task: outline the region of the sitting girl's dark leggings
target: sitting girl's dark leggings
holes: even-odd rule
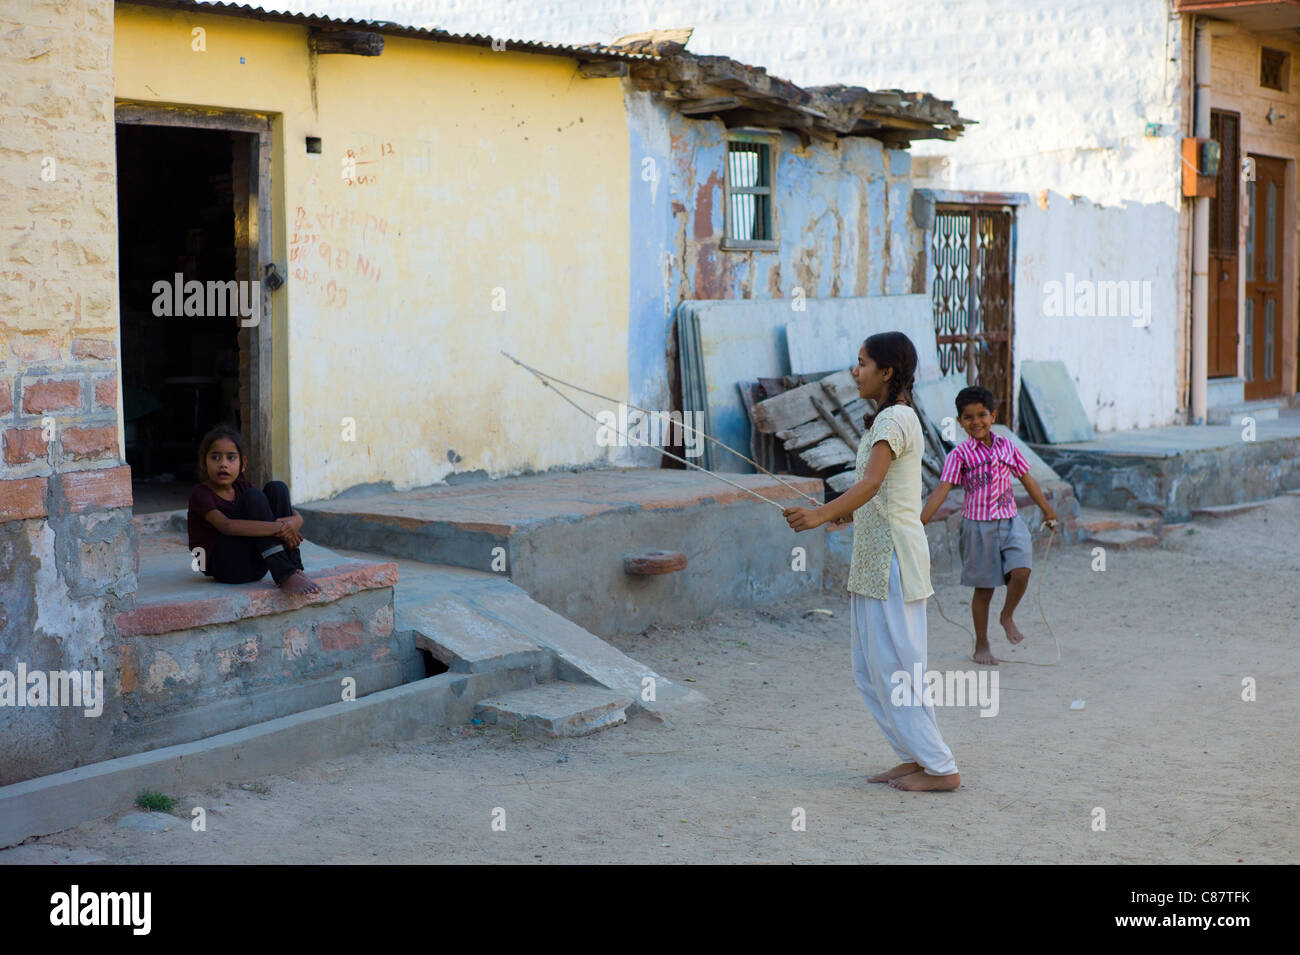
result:
[[[269,569],[277,585],[303,567],[299,547],[288,551],[279,539],[273,536],[257,538],[220,535],[218,544],[209,558],[208,566],[212,577],[222,583],[246,583],[261,580]],[[237,520],[272,521],[292,515],[289,491],[285,483],[271,480],[261,491],[251,488],[240,495],[229,517]]]

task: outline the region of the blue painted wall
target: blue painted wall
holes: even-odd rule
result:
[[[773,213],[777,251],[723,251],[726,126],[716,118],[686,118],[654,94],[629,89],[625,94],[629,119],[631,194],[631,266],[628,371],[632,402],[666,412],[671,406],[670,375],[676,358],[669,355],[674,310],[681,301],[692,299],[768,299],[793,297],[799,288],[807,299],[924,292],[924,270],[916,268],[925,238],[912,219],[911,157],[906,151],[890,150],[875,140],[852,136],[829,142],[814,139],[805,147],[794,133],[782,133],[775,144]],[[629,452],[619,463],[659,464],[658,454],[641,449]]]

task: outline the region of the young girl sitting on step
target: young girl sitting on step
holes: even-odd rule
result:
[[[852,520],[854,535],[848,587],[850,594],[851,656],[855,681],[868,708],[902,763],[867,780],[911,791],[955,790],[961,782],[952,754],[940,736],[932,706],[924,702],[924,686],[911,686],[913,674],[926,672],[927,648],[926,600],[931,594],[929,550],[921,520],[923,431],[909,398],[919,358],[911,340],[900,332],[886,332],[867,337],[852,370],[861,398],[875,400],[877,410],[858,448],[855,484],[838,498],[817,508],[790,507],[783,513],[796,532]],[[893,681],[901,676],[908,690],[897,703]]]
[[[199,565],[205,574],[220,582],[236,584],[259,581],[270,571],[275,582],[286,593],[307,594],[320,592],[320,587],[304,573],[300,551],[302,518],[291,506],[288,488],[282,481],[270,481],[259,491],[243,478],[247,462],[243,439],[235,429],[218,426],[205,435],[199,447],[198,474],[201,481],[190,497],[188,515],[188,535],[191,552],[201,547]]]

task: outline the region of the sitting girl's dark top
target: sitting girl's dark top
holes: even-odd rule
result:
[[[209,556],[214,552],[221,534],[206,518],[207,513],[214,508],[230,517],[240,495],[251,488],[251,483],[239,478],[233,485],[236,495],[235,500],[225,500],[205,484],[198,484],[192,493],[188,507],[188,536],[190,550],[201,546]]]

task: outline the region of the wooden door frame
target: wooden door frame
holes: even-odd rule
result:
[[[1241,160],[1244,155],[1242,117],[1240,111],[1223,109],[1212,109],[1210,115],[1219,114],[1231,117],[1236,121],[1236,168],[1232,170],[1222,167],[1221,179],[1231,177],[1229,181],[1235,183],[1237,190],[1237,218],[1235,234],[1235,323],[1236,339],[1232,363],[1233,370],[1228,376],[1207,374],[1208,378],[1243,377],[1245,292],[1246,284],[1243,265],[1245,258],[1246,234],[1246,216],[1243,212],[1247,196],[1247,185],[1241,172]],[[1211,271],[1210,290],[1210,299],[1217,301],[1213,293],[1217,280]],[[1212,264],[1216,256],[1216,251],[1212,246],[1208,252]],[[1214,365],[1215,355],[1212,348],[1207,365]],[[1214,317],[1207,314],[1207,333]],[[1214,198],[1212,199],[1211,231],[1213,227]]]
[[[1278,278],[1279,300],[1274,329],[1278,391],[1274,394],[1246,400],[1265,400],[1286,396],[1290,388],[1287,381],[1288,350],[1286,345],[1296,318],[1295,230],[1295,161],[1284,156],[1270,155],[1248,149],[1243,142],[1241,154],[1256,159],[1266,159],[1280,164],[1281,168],[1278,228],[1281,232],[1281,247]],[[1245,380],[1247,372],[1245,358],[1246,290],[1251,281],[1243,266],[1240,270],[1240,289],[1238,365],[1240,377]],[[1257,257],[1261,254],[1260,239],[1262,224],[1254,221]],[[1246,187],[1242,182],[1243,206],[1253,218],[1254,211],[1246,202]],[[1246,229],[1242,227],[1241,262],[1245,262]]]
[[[248,479],[258,487],[272,478],[274,468],[272,416],[273,400],[273,354],[271,294],[263,280],[265,267],[272,263],[271,192],[272,118],[266,114],[118,101],[115,110],[115,123],[124,125],[167,126],[245,133],[249,134],[247,274],[259,283],[261,309],[257,326],[249,326],[249,396],[250,420],[243,422],[244,435],[249,444],[250,465]]]

